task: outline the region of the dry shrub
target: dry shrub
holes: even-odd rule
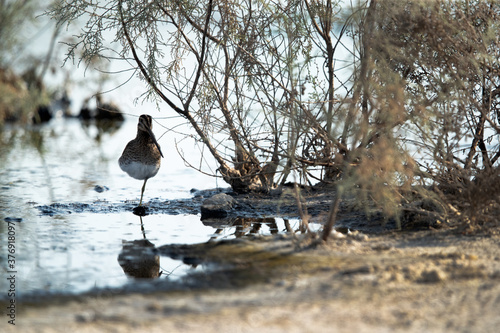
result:
[[[496,168],[492,170],[478,174],[476,178],[472,181],[467,181],[461,195],[457,198],[462,200],[459,204],[461,209],[471,224],[476,226],[487,225],[491,222],[498,224],[498,217],[500,213],[500,170]]]
[[[19,119],[22,121],[26,121],[29,113],[34,111],[30,95],[23,80],[12,72],[11,70],[0,69],[0,126],[6,121]]]
[[[418,170],[416,168],[413,186],[420,190],[407,192],[401,201],[403,210],[410,211],[440,219],[449,219],[452,224],[464,221],[478,226],[493,219],[499,198],[499,178],[496,164],[500,156],[498,107],[500,100],[500,41],[497,32],[499,27],[500,7],[497,1],[414,1],[404,2],[389,0],[383,2],[369,1],[377,3],[372,32],[378,42],[370,49],[377,80],[371,80],[378,101],[382,95],[388,101],[391,95],[380,92],[393,91],[394,101],[384,114],[395,115],[405,122],[403,130],[408,137],[404,149],[417,152]],[[371,161],[374,165],[390,164],[388,156],[379,156],[380,162]],[[390,89],[391,85],[401,86],[404,92],[401,98],[396,89]],[[405,171],[392,164],[395,173],[405,175]]]
[[[363,206],[367,213],[372,213],[375,211],[380,211],[388,218],[394,218],[398,219],[401,206],[401,201],[402,197],[401,192],[408,189],[413,175],[412,160],[410,159],[405,161],[405,156],[395,144],[394,138],[380,137],[373,143],[369,149],[363,149],[363,156],[359,159],[359,163],[352,169],[351,176],[351,182],[355,185],[353,189],[360,203],[364,203]],[[372,204],[366,205],[367,201]]]

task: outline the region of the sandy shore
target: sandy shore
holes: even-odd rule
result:
[[[334,258],[331,265],[325,263],[313,270],[305,269],[300,264],[277,267],[278,273],[264,283],[251,284],[241,288],[197,290],[109,296],[90,296],[79,300],[49,301],[33,304],[19,304],[15,327],[8,325],[5,317],[0,325],[2,332],[257,332],[483,332],[497,332],[500,325],[500,230],[491,230],[487,233],[466,236],[451,230],[436,230],[407,233],[392,233],[374,236],[341,237],[313,248],[302,248],[297,255],[313,258]],[[281,242],[290,242],[296,248],[296,240],[289,239]]]

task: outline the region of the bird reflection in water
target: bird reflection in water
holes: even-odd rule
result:
[[[157,253],[155,245],[148,240],[146,238],[142,217],[140,217],[142,236],[143,234],[143,239],[128,241],[122,240],[122,250],[118,257],[118,262],[127,276],[138,278],[154,279],[159,277],[163,274],[160,270],[160,258]]]

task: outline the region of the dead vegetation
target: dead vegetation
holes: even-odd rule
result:
[[[463,223],[478,226],[492,221],[498,201],[498,177],[500,101],[500,46],[498,38],[500,11],[498,1],[361,1],[354,7],[341,7],[333,1],[232,1],[142,2],[132,5],[127,1],[120,0],[94,4],[83,1],[57,3],[49,10],[60,26],[81,19],[88,12],[95,12],[70,48],[69,57],[80,55],[88,64],[96,57],[111,57],[102,34],[113,31],[122,45],[120,54],[125,62],[131,59],[149,89],[146,97],[164,103],[193,128],[195,134],[184,137],[206,148],[218,165],[217,171],[208,171],[186,157],[187,164],[221,177],[238,193],[253,191],[269,192],[291,181],[308,185],[318,182],[332,186],[338,196],[333,200],[323,238],[328,238],[343,199],[355,196],[359,204],[383,215],[385,220],[396,219],[398,226],[422,219],[431,219],[442,224]],[[296,192],[297,205],[301,204],[300,193]]]

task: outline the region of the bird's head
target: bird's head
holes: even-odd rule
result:
[[[150,115],[144,114],[139,117],[138,126],[138,131],[142,131],[148,134],[149,136],[157,147],[159,151],[161,156],[164,157],[160,148],[159,144],[158,144],[154,134],[152,131],[152,118]]]

